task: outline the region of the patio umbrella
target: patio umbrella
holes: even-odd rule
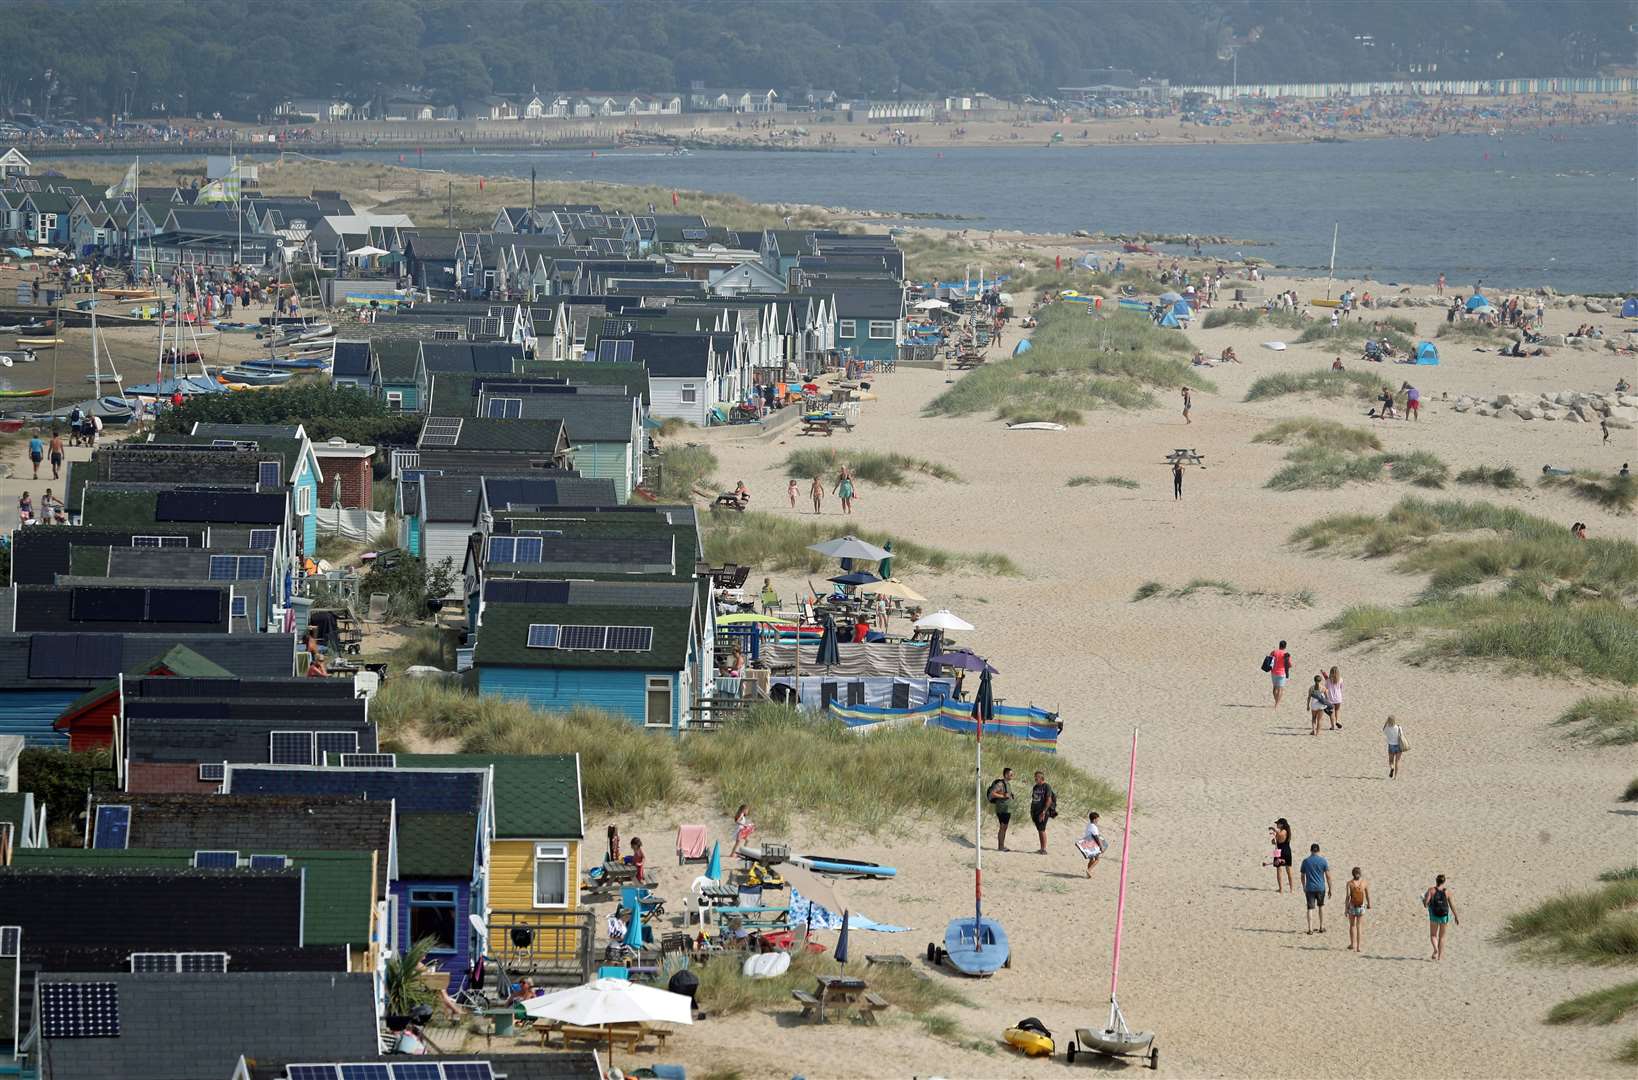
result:
[[[720,842],[714,842],[704,877],[705,876],[720,882],[722,878]]]
[[[853,571],[849,573],[831,577],[828,581],[835,584],[856,586],[874,583],[880,580],[876,575],[866,571]]]
[[[849,912],[844,910],[842,925],[834,951],[834,956],[839,965],[845,965],[848,958],[849,934]]]
[[[625,979],[601,978],[587,984],[531,998],[522,1003],[525,1013],[532,1017],[555,1020],[579,1026],[605,1026],[614,1024],[639,1022],[692,1023],[692,1002],[688,997],[651,987],[634,984]],[[613,1041],[612,1029],[609,1033],[609,1052],[612,1059]]]
[[[892,541],[887,541],[883,546],[888,553],[887,557],[881,560],[877,571],[881,579],[887,579],[892,577],[893,552]]]
[[[827,618],[823,625],[823,629],[816,653],[815,662],[816,666],[823,666],[829,668],[840,662],[837,631],[834,622]]]
[[[631,893],[631,912],[627,927],[627,932],[623,943],[632,949],[640,951],[644,943],[642,920],[642,894],[640,889],[626,890]]]
[[[952,651],[932,655],[929,659],[929,665],[953,668],[969,671],[979,671],[993,673],[998,673],[998,669],[993,668],[985,660],[969,650],[950,650]]]
[[[919,620],[913,624],[916,629],[931,629],[949,631],[970,631],[975,629],[973,625],[954,615],[947,609],[941,609]]]
[[[951,306],[947,302],[934,298],[928,298],[917,303],[912,307],[916,310],[928,311],[948,308]]]
[[[926,598],[911,588],[896,579],[890,579],[873,582],[862,586],[858,591],[862,594],[880,596],[893,597],[913,602],[922,603],[928,602]]]
[[[973,716],[980,726],[994,722],[995,706],[992,681],[993,669],[986,664],[981,673],[979,686],[974,699]]]
[[[383,256],[389,254],[389,252],[372,245],[366,245],[347,253],[352,257],[365,258]]]
[[[1169,291],[1159,295],[1159,300],[1166,303],[1173,303],[1182,298],[1179,294],[1174,291]]]
[[[889,551],[848,534],[847,536],[810,545],[808,549],[829,557],[841,559],[862,559],[876,562],[891,555]]]

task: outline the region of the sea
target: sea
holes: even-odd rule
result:
[[[960,229],[1218,235],[1250,243],[1202,246],[1218,257],[1257,256],[1290,271],[1325,274],[1335,231],[1337,276],[1384,282],[1430,282],[1443,272],[1452,288],[1549,285],[1563,293],[1630,293],[1638,288],[1638,134],[1631,125],[1558,128],[1527,133],[1254,145],[1078,146],[1074,143],[804,152],[700,149],[683,156],[645,150],[504,152],[427,149],[420,161],[429,170],[527,178],[534,167],[542,180],[594,180],[736,194],[754,201],[808,203],[900,214],[940,214],[955,220],[906,220]],[[347,155],[397,163],[397,152]]]

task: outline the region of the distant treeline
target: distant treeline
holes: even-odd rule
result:
[[[1438,4],[1419,0],[939,0],[278,0],[0,0],[0,109],[44,113],[85,118],[124,112],[257,118],[288,97],[336,96],[360,104],[415,85],[439,101],[458,103],[492,93],[672,90],[703,86],[825,91],[882,98],[983,90],[1000,95],[1050,95],[1060,86],[1084,85],[1093,69],[1113,67],[1184,82],[1227,81],[1235,48],[1240,82],[1372,79],[1435,65],[1437,78],[1583,74],[1632,57],[1633,4],[1617,0],[1450,0]]]

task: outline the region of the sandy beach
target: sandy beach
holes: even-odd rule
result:
[[[899,451],[944,462],[962,479],[859,492],[857,522],[961,550],[1002,550],[1026,569],[1022,578],[919,575],[911,584],[978,626],[965,640],[998,664],[1002,696],[1063,710],[1062,756],[1118,785],[1132,728],[1142,731],[1121,1001],[1132,1023],[1161,1033],[1162,1071],[1184,1076],[1616,1076],[1611,1029],[1547,1029],[1540,1019],[1556,1000],[1620,980],[1617,972],[1526,963],[1494,939],[1506,915],[1631,860],[1638,823],[1613,800],[1638,761],[1630,748],[1573,749],[1547,726],[1585,687],[1583,680],[1515,676],[1487,663],[1450,670],[1407,665],[1401,648],[1337,650],[1321,626],[1349,603],[1407,600],[1422,584],[1382,560],[1313,556],[1286,543],[1291,529],[1331,512],[1383,512],[1411,489],[1387,481],[1321,493],[1265,491],[1283,450],[1249,440],[1276,419],[1304,414],[1365,424],[1363,404],[1289,399],[1247,404],[1239,399],[1258,374],[1319,367],[1333,355],[1309,344],[1279,354],[1257,347],[1269,332],[1226,328],[1189,334],[1210,355],[1232,343],[1245,363],[1211,371],[1218,392],[1198,394],[1190,427],[1175,408],[1097,413],[1065,432],[1010,431],[989,419],[922,419],[920,408],[958,375],[909,368],[878,379],[859,431],[833,439],[836,448]],[[1089,882],[1073,849],[1085,808],[1064,806],[1046,858],[1021,850],[986,855],[986,907],[1006,924],[1017,951],[1012,970],[961,986],[977,1007],[959,1011],[965,1036],[988,1043],[1019,1017],[1039,1016],[1060,1039],[1106,1014],[1121,812],[1104,813],[1111,858]],[[1414,378],[1427,403],[1422,420],[1377,425],[1389,449],[1430,449],[1458,469],[1479,463],[1614,469],[1638,447],[1629,429],[1601,447],[1597,426],[1491,419],[1451,411],[1441,394],[1605,388],[1635,373],[1631,357],[1560,350],[1550,360],[1518,361],[1447,345],[1441,367],[1384,367],[1384,379]],[[692,1066],[732,1056],[757,1076],[1035,1076],[1065,1068],[998,1049],[990,1055],[898,1030],[790,1028],[785,1018],[754,1015],[689,1028],[674,1043]],[[906,935],[862,935],[864,950],[918,954],[970,903],[971,843],[958,827],[917,825],[900,837],[851,840],[847,851],[899,866],[897,882],[839,887],[856,911],[916,928]],[[1363,866],[1375,897],[1360,957],[1349,953],[1339,899],[1327,909],[1326,935],[1305,936],[1302,897],[1275,894],[1264,829],[1276,816],[1290,819],[1299,853],[1320,842],[1339,890],[1352,865]],[[1340,664],[1348,689],[1346,730],[1309,737],[1307,711],[1292,693],[1276,713],[1259,661],[1280,637],[1290,641],[1301,674]],[[740,441],[731,429],[708,433],[724,487],[744,478],[762,510],[788,514],[778,461],[807,438]],[[1315,592],[1315,607],[1297,608],[1235,596],[1132,602],[1134,588],[1151,579],[1176,587],[1192,577],[1225,579],[1247,590]],[[1493,498],[1558,521],[1586,520],[1594,535],[1632,535],[1632,523],[1557,494],[1531,490]],[[1463,913],[1441,964],[1430,963],[1420,892],[1446,873]],[[1392,712],[1415,742],[1400,779],[1388,781],[1380,725]],[[1181,445],[1200,449],[1208,468],[1188,472],[1184,500],[1173,502],[1164,452]],[[1137,478],[1138,490],[1064,486],[1079,473]],[[839,535],[849,527],[832,498],[825,513]],[[656,815],[651,833],[694,818]],[[1442,315],[1419,312],[1424,337]],[[775,578],[784,596],[799,584]]]

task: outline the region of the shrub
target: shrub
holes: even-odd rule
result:
[[[1141,408],[1154,404],[1153,388],[1187,385],[1202,389],[1211,389],[1186,360],[1191,345],[1180,332],[1159,329],[1143,315],[1128,312],[1097,319],[1077,305],[1059,303],[1045,308],[1028,352],[988,363],[968,373],[925,407],[929,416],[955,416],[986,412],[1008,422],[1047,420],[1062,423],[1079,423],[1085,410],[1108,407]]]
[[[447,557],[429,566],[420,558],[399,550],[386,557],[378,557],[360,582],[360,595],[385,594],[388,598],[386,615],[389,620],[401,623],[409,623],[423,620],[429,616],[429,599],[447,596],[455,586],[456,570],[452,557]]]
[[[1144,600],[1164,592],[1165,587],[1161,582],[1149,581],[1140,585],[1132,597],[1132,601],[1136,602]]]
[[[1538,480],[1541,487],[1563,489],[1604,509],[1620,513],[1630,513],[1638,499],[1638,482],[1631,476],[1607,475],[1582,469],[1567,476],[1544,475]]]
[[[683,502],[689,501],[694,497],[695,489],[714,484],[713,474],[719,463],[710,448],[696,445],[666,447],[660,454],[661,476],[659,495],[663,498]]]
[[[47,808],[51,843],[57,846],[82,846],[86,795],[92,790],[94,773],[113,769],[111,752],[106,749],[74,752],[64,749],[45,747],[25,747],[18,758],[17,790],[34,794],[37,809],[42,805]]]
[[[883,453],[868,451],[842,452],[829,447],[821,449],[807,449],[790,452],[782,466],[788,477],[805,478],[835,474],[843,464],[847,465],[857,480],[885,486],[904,486],[910,482],[909,474],[918,473],[937,479],[953,481],[960,480],[956,472],[941,464],[897,453]]]
[[[1597,990],[1557,1004],[1550,1010],[1546,1019],[1549,1024],[1582,1023],[1605,1025],[1615,1022],[1630,1012],[1638,1011],[1638,981]]]
[[[759,825],[780,830],[796,817],[844,833],[890,831],[908,819],[926,818],[943,823],[970,822],[973,809],[973,742],[964,736],[934,728],[900,727],[860,734],[850,732],[839,720],[821,719],[770,703],[746,710],[710,737],[682,741],[682,761],[709,786],[713,803],[727,814],[746,801],[759,808]],[[985,740],[985,769],[996,774],[1009,765],[1025,777],[1039,767],[1048,770],[1067,817],[1115,805],[1120,796],[1111,787],[1060,758],[1051,758],[1012,739]]]
[[[1456,478],[1457,483],[1479,486],[1487,486],[1502,490],[1511,490],[1526,487],[1525,483],[1511,464],[1495,468],[1482,465],[1463,470]]]
[[[1635,777],[1627,786],[1621,797],[1621,801],[1628,801],[1626,802],[1638,801],[1638,777]]]
[[[1638,698],[1631,694],[1619,695],[1591,695],[1580,698],[1556,720],[1554,724],[1571,729],[1566,733],[1572,738],[1601,745],[1629,745],[1638,742]]]
[[[1368,429],[1350,426],[1338,422],[1309,417],[1302,417],[1282,421],[1254,436],[1252,442],[1257,443],[1284,445],[1295,442],[1331,450],[1348,452],[1379,451],[1383,448],[1377,435]]]
[[[1363,400],[1373,400],[1382,390],[1384,380],[1369,372],[1352,370],[1338,371],[1326,368],[1315,371],[1300,373],[1276,373],[1259,377],[1249,386],[1244,401],[1264,400],[1291,394],[1311,394],[1324,398],[1332,399],[1349,396]]]

